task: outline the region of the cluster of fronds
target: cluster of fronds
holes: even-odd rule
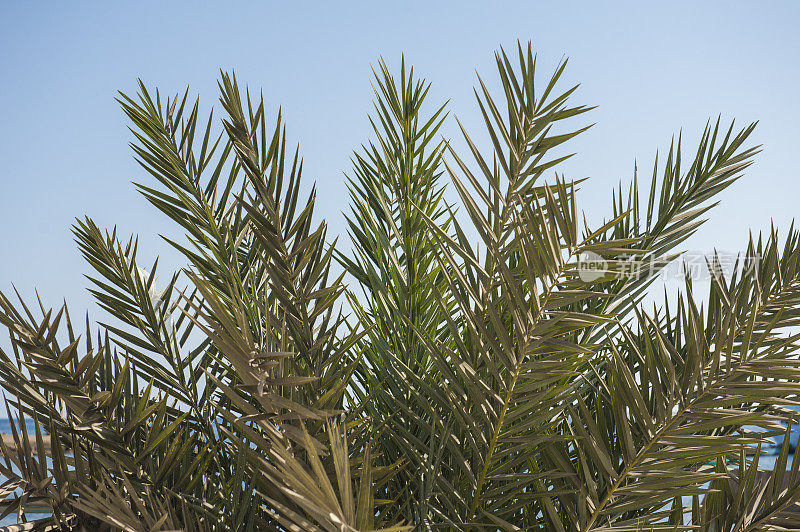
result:
[[[282,118],[268,120],[263,99],[241,94],[233,76],[221,76],[222,120],[206,119],[186,95],[164,101],[141,84],[139,95],[119,97],[135,138],[133,152],[148,176],[136,188],[185,235],[167,240],[185,257],[186,267],[157,283],[157,262],[141,266],[135,237],[122,239],[85,218],[74,225],[75,240],[92,270],[90,290],[109,319],[77,327],[65,306],[52,310],[0,295],[0,322],[9,330],[11,350],[0,352],[0,371],[14,444],[1,446],[2,515],[40,510],[53,515],[36,523],[42,529],[91,530],[538,530],[551,531],[630,530],[783,530],[800,528],[800,459],[789,463],[787,437],[772,473],[758,471],[759,452],[768,437],[780,434],[800,393],[796,327],[800,319],[800,238],[794,229],[780,242],[776,232],[751,240],[735,276],[721,275],[717,257],[708,258],[711,289],[701,306],[690,282],[669,304],[652,310],[642,304],[661,268],[681,254],[680,246],[705,220],[719,193],[739,178],[757,149],[745,145],[754,125],[739,130],[709,124],[688,164],[677,141],[643,188],[636,179],[613,194],[607,219],[594,226],[579,213],[579,184],[557,173],[564,144],[587,128],[568,125],[590,109],[568,104],[574,89],[558,88],[565,62],[539,87],[530,45],[513,56],[496,54],[501,93],[493,96],[482,80],[475,92],[489,142],[481,147],[462,126],[465,154],[440,138],[447,109],[424,106],[429,86],[403,67],[396,79],[382,62],[375,74],[374,138],[355,153],[348,179],[350,252],[338,250],[314,215],[315,192],[304,197],[300,153],[288,149]],[[602,260],[604,269],[587,276],[580,259],[588,255]]]

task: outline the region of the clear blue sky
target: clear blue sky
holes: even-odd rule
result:
[[[342,178],[352,150],[369,137],[365,113],[371,108],[370,67],[381,55],[396,66],[401,52],[432,83],[431,102],[451,101],[450,109],[474,131],[481,128],[472,92],[476,70],[494,80],[493,51],[500,45],[513,47],[517,39],[533,41],[545,70],[569,55],[568,79],[583,83],[573,101],[598,106],[587,120],[598,124],[572,145],[578,155],[562,167],[568,177],[592,177],[584,188],[583,205],[589,214],[606,215],[611,186],[631,176],[635,158],[648,168],[657,148],[666,149],[672,134],[682,129],[692,143],[709,117],[735,118],[742,123],[761,120],[753,141],[765,148],[746,177],[722,195],[724,203],[690,247],[697,250],[738,249],[745,244],[748,230],[768,227],[770,218],[785,226],[798,212],[800,177],[797,161],[800,115],[797,93],[800,82],[800,2],[697,2],[565,3],[555,9],[536,2],[488,2],[318,3],[233,3],[135,2],[131,7],[115,2],[38,3],[6,0],[0,4],[0,131],[0,290],[9,291],[13,281],[26,297],[37,287],[47,304],[57,305],[64,296],[81,312],[90,302],[82,274],[87,272],[73,244],[69,228],[74,217],[89,214],[105,227],[117,224],[122,234],[139,233],[144,263],[161,253],[167,265],[179,265],[156,235],[169,227],[133,190],[131,180],[145,178],[130,156],[127,123],[114,100],[116,90],[134,91],[137,76],[171,94],[189,84],[207,106],[215,105],[217,69],[236,69],[240,81],[262,89],[273,110],[282,105],[292,139],[299,142],[306,161],[306,180],[316,180],[321,193],[318,212],[328,220],[333,234],[341,233],[347,200]]]

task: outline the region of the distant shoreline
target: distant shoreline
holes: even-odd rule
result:
[[[2,440],[6,447],[7,447],[12,451],[17,451],[17,446],[12,435],[10,434],[2,434]],[[42,434],[43,446],[46,454],[50,454],[50,436]],[[33,454],[38,454],[38,446],[35,437],[34,437],[29,440]]]

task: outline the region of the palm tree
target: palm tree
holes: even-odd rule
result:
[[[165,240],[183,255],[187,265],[157,284],[158,261],[143,269],[136,237],[124,238],[85,217],[73,225],[77,245],[91,268],[91,291],[107,318],[98,323],[75,323],[65,305],[54,310],[0,293],[0,322],[9,330],[11,350],[0,352],[0,374],[13,434],[0,448],[4,516],[44,508],[53,515],[35,522],[41,528],[76,530],[372,530],[736,531],[800,529],[800,461],[784,442],[771,472],[758,469],[763,444],[787,433],[800,390],[797,326],[800,321],[800,238],[793,226],[782,240],[776,230],[750,239],[732,274],[723,275],[720,256],[707,258],[711,289],[697,298],[691,280],[662,306],[644,304],[661,269],[679,258],[681,244],[705,222],[720,193],[740,177],[758,150],[746,145],[754,124],[741,129],[709,122],[688,165],[679,139],[641,187],[637,176],[613,192],[608,218],[595,225],[579,214],[580,183],[559,174],[565,143],[588,128],[570,125],[591,109],[568,103],[576,87],[560,88],[566,60],[540,86],[531,45],[496,54],[501,93],[494,96],[481,79],[475,93],[489,140],[483,147],[461,125],[465,154],[440,137],[440,128],[450,119],[446,106],[427,106],[428,85],[402,63],[398,77],[382,61],[375,73],[374,137],[354,154],[347,182],[352,204],[347,216],[351,246],[343,252],[314,215],[316,193],[301,187],[302,158],[288,146],[282,117],[267,118],[263,98],[241,92],[234,76],[221,74],[222,120],[201,116],[199,102],[185,94],[166,99],[141,83],[138,95],[118,97],[135,137],[132,148],[147,177],[135,187],[179,229]]]

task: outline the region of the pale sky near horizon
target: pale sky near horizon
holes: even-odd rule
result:
[[[597,125],[572,143],[577,155],[560,168],[568,178],[590,177],[580,196],[584,210],[598,218],[608,213],[612,186],[631,177],[635,159],[648,172],[657,149],[667,150],[671,136],[682,130],[690,152],[708,118],[736,119],[740,125],[760,120],[751,142],[765,146],[746,176],[719,197],[723,202],[688,248],[699,251],[738,250],[746,244],[748,231],[768,228],[771,219],[784,228],[799,212],[800,176],[795,156],[800,135],[800,105],[796,96],[800,81],[800,2],[623,2],[570,2],[549,8],[534,2],[408,2],[386,5],[376,2],[320,3],[238,3],[138,2],[129,6],[108,2],[47,3],[0,0],[0,222],[4,231],[0,252],[0,290],[9,294],[13,284],[29,299],[36,287],[47,305],[58,305],[64,297],[78,313],[91,304],[83,274],[88,272],[72,241],[70,225],[75,217],[90,215],[103,227],[117,225],[121,234],[139,233],[144,264],[161,254],[167,269],[181,264],[157,235],[174,229],[132,189],[131,180],[149,180],[132,159],[126,120],[114,99],[117,91],[135,92],[137,77],[168,95],[189,86],[206,110],[217,103],[216,80],[220,69],[236,69],[238,80],[263,91],[273,113],[281,105],[292,141],[301,143],[307,185],[316,180],[320,196],[317,213],[328,220],[331,234],[346,238],[343,215],[348,200],[343,178],[352,151],[370,138],[366,114],[371,108],[370,68],[381,56],[397,68],[400,54],[433,84],[429,98],[431,107],[450,99],[449,110],[475,132],[483,128],[472,92],[477,70],[485,79],[496,80],[493,51],[532,39],[545,76],[563,56],[570,57],[566,81],[582,83],[572,102],[599,106],[583,120]],[[443,134],[456,136],[453,121]]]

